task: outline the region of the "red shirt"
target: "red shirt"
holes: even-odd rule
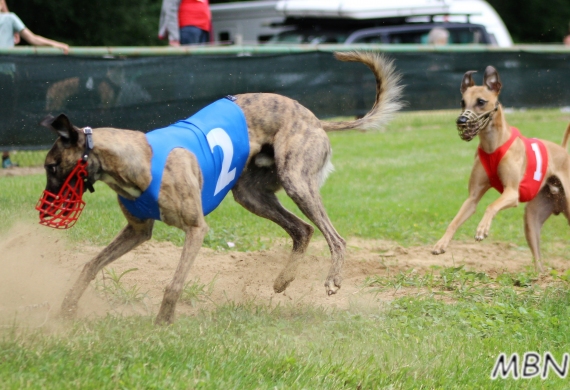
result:
[[[209,0],[181,0],[178,12],[179,27],[194,26],[206,31],[210,31],[211,19],[211,13],[209,7]]]
[[[519,186],[519,202],[527,202],[533,199],[537,194],[540,189],[545,176],[548,164],[548,154],[544,143],[535,138],[526,138],[521,135],[518,129],[511,127],[511,136],[508,141],[493,152],[488,154],[479,147],[478,152],[479,158],[489,178],[491,186],[502,194],[504,189],[497,173],[498,165],[516,138],[520,138],[524,143],[526,151],[527,163],[526,170]]]

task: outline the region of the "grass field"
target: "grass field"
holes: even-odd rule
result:
[[[551,372],[546,380],[490,380],[491,371],[499,353],[551,352],[560,363],[570,343],[568,274],[560,275],[556,284],[538,285],[532,272],[495,278],[461,269],[445,269],[431,276],[395,275],[389,278],[370,278],[369,285],[379,290],[404,285],[451,289],[452,299],[442,300],[435,294],[410,294],[374,310],[355,307],[347,311],[331,311],[312,306],[275,308],[257,304],[228,304],[198,315],[179,318],[173,326],[156,328],[149,317],[116,318],[112,316],[94,321],[77,321],[63,331],[0,329],[0,388],[107,388],[308,389],[333,388],[567,388],[567,382]],[[477,144],[460,141],[453,124],[457,111],[400,114],[385,132],[368,133],[352,132],[331,134],[335,170],[321,191],[333,224],[344,237],[381,238],[407,246],[434,244],[441,236],[467,195],[467,181]],[[229,241],[236,243],[235,251],[260,250],[287,236],[280,228],[245,211],[229,197],[206,219],[211,229],[204,246],[223,249]],[[125,225],[112,192],[99,182],[95,194],[85,194],[86,209],[75,228],[60,233],[72,242],[105,245]],[[0,178],[0,232],[6,232],[17,220],[37,221],[34,206],[46,182],[42,175]],[[509,123],[520,128],[524,134],[559,142],[570,119],[570,115],[556,110],[532,110],[508,114]],[[502,211],[494,221],[488,241],[510,242],[526,250],[522,221],[523,207]],[[547,221],[542,236],[543,255],[566,257],[570,233],[566,221],[560,217]],[[491,190],[483,199],[476,215],[458,231],[455,240],[471,240],[485,208],[498,194]],[[153,238],[182,244],[183,233],[158,223]],[[282,196],[285,206],[299,214],[292,202]]]

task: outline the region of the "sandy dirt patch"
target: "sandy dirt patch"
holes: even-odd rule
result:
[[[528,270],[533,263],[529,250],[504,243],[475,243],[453,242],[447,253],[439,256],[430,255],[431,245],[403,248],[392,241],[348,239],[348,251],[343,273],[344,279],[340,293],[329,297],[325,294],[324,283],[330,263],[328,248],[324,239],[312,241],[304,263],[299,268],[298,276],[284,293],[276,294],[272,288],[274,280],[286,262],[290,248],[289,242],[276,243],[270,250],[252,252],[218,251],[202,248],[191,270],[188,280],[212,287],[208,296],[193,304],[179,303],[176,315],[190,314],[231,301],[236,303],[253,302],[270,305],[315,305],[327,308],[346,309],[353,307],[378,307],[383,301],[394,298],[393,292],[374,294],[362,286],[366,278],[375,275],[393,275],[399,272],[414,269],[418,272],[428,271],[433,266],[465,266],[468,270],[482,271],[492,275],[503,271],[516,272]],[[61,234],[41,226],[18,224],[0,238],[0,326],[6,328],[15,322],[34,327],[41,326],[55,318],[64,295],[70,287],[86,262],[103,248],[72,245],[61,239]],[[126,289],[137,288],[143,299],[135,304],[119,304],[109,301],[109,297],[96,289],[110,285],[109,274],[100,273],[81,300],[78,314],[80,318],[104,316],[108,313],[131,315],[153,315],[157,313],[164,289],[173,276],[182,249],[167,242],[159,242],[151,240],[108,266],[118,275],[130,269],[137,269],[122,276],[121,284]],[[569,261],[559,258],[550,258],[546,264],[562,273],[569,268]]]
[[[40,174],[45,172],[45,169],[42,167],[12,167],[10,168],[6,168],[4,169],[0,168],[0,177],[20,176],[27,175]]]

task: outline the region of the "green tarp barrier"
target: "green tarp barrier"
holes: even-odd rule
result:
[[[196,50],[191,53],[156,50],[127,49],[112,51],[79,49],[66,56],[52,54],[48,49],[42,54],[21,55],[22,52],[0,51],[0,149],[21,149],[43,147],[52,143],[56,136],[37,124],[47,115],[67,114],[75,125],[97,127],[107,126],[147,131],[164,126],[191,115],[202,107],[225,95],[255,92],[279,93],[295,99],[310,109],[319,117],[352,116],[364,114],[373,104],[375,83],[372,73],[363,64],[338,62],[332,55],[334,47],[327,50],[266,50]],[[570,106],[570,50],[433,50],[429,51],[411,50],[405,51],[397,48],[388,53],[401,73],[407,110],[459,109],[459,85],[466,70],[479,70],[475,78],[480,84],[485,67],[491,64],[497,68],[503,82],[502,103],[508,107],[553,107]]]

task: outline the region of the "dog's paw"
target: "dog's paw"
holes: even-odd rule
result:
[[[62,306],[58,315],[59,318],[66,320],[71,320],[75,318],[77,313],[77,309],[78,309],[77,305],[70,305],[68,306]]]
[[[433,248],[431,252],[433,255],[437,255],[445,253],[447,245],[445,242],[443,242],[440,240]]]
[[[436,246],[432,249],[431,253],[434,255],[437,255],[445,253],[445,249],[444,247]]]
[[[476,231],[475,238],[476,241],[481,241],[488,237],[490,229],[490,223],[481,222],[478,227]]]
[[[283,269],[274,282],[273,287],[275,293],[281,293],[287,289],[287,288],[296,277],[296,267],[290,267],[288,266],[284,269]]]
[[[477,232],[477,234],[475,236],[475,240],[480,242],[481,241],[488,237],[488,232]]]
[[[274,282],[273,288],[275,293],[280,293],[284,292],[289,285],[292,281],[294,279],[288,280],[286,280],[279,278]]]
[[[475,236],[475,240],[477,241],[481,241],[488,237],[488,230],[486,229],[478,229]]]
[[[172,314],[171,316],[163,315],[160,312],[155,319],[154,324],[157,326],[164,326],[171,325],[174,321],[174,317]]]
[[[341,286],[342,281],[342,277],[340,275],[336,275],[334,276],[330,276],[328,277],[326,282],[325,283],[325,287],[327,295],[332,295],[337,293]]]

